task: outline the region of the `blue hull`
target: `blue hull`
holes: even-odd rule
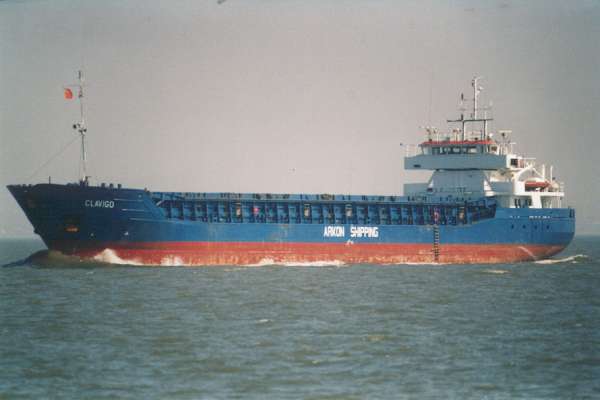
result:
[[[325,258],[329,261],[394,263],[399,262],[510,262],[548,257],[566,247],[573,238],[575,227],[574,209],[499,208],[488,199],[472,202],[441,199],[435,203],[403,197],[372,196],[220,194],[202,193],[154,193],[143,190],[79,185],[40,184],[32,186],[8,186],[11,192],[40,236],[49,247],[70,254],[93,256],[109,248],[120,254],[154,264],[166,257],[184,257],[188,264],[251,264],[265,260],[300,262]]]

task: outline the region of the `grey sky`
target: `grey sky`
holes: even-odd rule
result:
[[[578,232],[600,232],[598,164],[600,144],[600,2],[458,1],[453,2],[316,0],[229,0],[220,5],[216,0],[198,1],[114,1],[92,2],[58,1],[0,1],[0,184],[47,181],[64,182],[77,180],[78,148],[75,144],[28,182],[26,178],[75,135],[70,126],[78,117],[77,103],[62,99],[62,85],[75,81],[76,70],[83,67],[87,80],[87,116],[89,139],[89,169],[95,182],[112,182],[155,190],[399,194],[402,184],[424,176],[402,170],[403,143],[417,143],[423,138],[419,126],[429,124],[445,128],[445,118],[456,116],[458,93],[468,90],[472,75],[484,75],[485,99],[494,101],[494,129],[511,129],[519,151],[555,166],[556,175],[566,183],[568,203],[578,209]],[[5,188],[0,191],[0,236],[30,236],[32,229]]]

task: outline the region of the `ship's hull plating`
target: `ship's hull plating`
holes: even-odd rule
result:
[[[115,189],[69,185],[9,186],[34,227],[50,249],[85,257],[92,257],[105,261],[157,265],[259,265],[263,264],[344,263],[396,264],[403,263],[504,263],[543,259],[559,252],[567,246],[573,237],[575,222],[573,209],[496,209],[495,217],[464,225],[291,224],[271,223],[224,223],[175,220],[166,218],[145,191],[129,189]]]
[[[507,263],[545,259],[563,250],[563,245],[517,244],[440,244],[437,256],[431,244],[368,244],[362,243],[356,244],[234,242],[184,242],[90,243],[89,247],[81,247],[81,244],[50,242],[50,248],[66,253],[108,262],[113,262],[148,265],[235,265],[256,266],[268,264],[296,265],[309,264],[324,264],[329,265],[365,263],[369,264],[470,263]]]

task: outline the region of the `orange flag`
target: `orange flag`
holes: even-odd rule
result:
[[[64,98],[67,99],[71,99],[73,98],[73,94],[71,90],[72,89],[66,88],[64,90]]]

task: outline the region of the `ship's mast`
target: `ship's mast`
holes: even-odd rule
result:
[[[472,79],[473,95],[473,112],[471,116],[472,120],[477,120],[477,111],[478,109],[477,104],[478,100],[478,96],[482,88],[478,83],[481,78],[482,77],[475,77]]]
[[[461,140],[464,141],[467,139],[466,134],[466,123],[483,123],[483,131],[480,139],[484,141],[488,136],[487,130],[488,126],[488,122],[494,120],[487,117],[487,112],[484,112],[484,118],[478,118],[478,97],[483,88],[478,82],[483,78],[477,76],[473,78],[471,83],[473,88],[473,109],[469,119],[465,119],[462,112],[459,119],[451,120],[446,121],[450,123],[454,122],[457,123],[461,123]],[[461,106],[459,110],[464,111],[463,107],[465,100],[464,94],[461,94],[460,102]],[[484,107],[483,110],[487,111],[488,107]]]
[[[81,142],[80,169],[80,183],[84,185],[88,185],[89,177],[87,174],[85,140],[87,129],[85,124],[84,107],[84,90],[83,92],[84,84],[84,79],[83,74],[80,69],[78,72],[78,83],[69,86],[76,88],[78,92],[78,97],[80,108],[80,121],[73,124],[73,128],[80,134]]]

